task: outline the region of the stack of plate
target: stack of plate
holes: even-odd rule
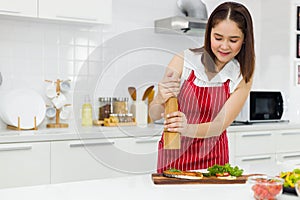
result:
[[[5,123],[12,126],[18,127],[18,117],[20,117],[20,129],[30,129],[34,128],[34,119],[36,116],[36,126],[39,126],[45,118],[45,113],[46,109],[45,102],[41,95],[33,90],[29,89],[15,89],[1,94],[0,103],[0,116]]]

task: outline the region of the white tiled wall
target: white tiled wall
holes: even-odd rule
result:
[[[0,91],[3,92],[18,88],[32,88],[41,94],[47,103],[49,102],[44,93],[48,83],[44,80],[54,80],[58,79],[74,81],[79,73],[82,65],[87,59],[90,52],[102,43],[103,26],[90,26],[47,23],[28,21],[19,21],[0,18],[0,24],[1,28],[0,35],[0,68],[3,78],[3,83],[0,88]],[[94,56],[92,63],[95,67],[101,61]],[[70,93],[68,96],[69,101],[73,101]],[[1,122],[1,128],[6,126]],[[85,72],[81,74],[87,75]]]

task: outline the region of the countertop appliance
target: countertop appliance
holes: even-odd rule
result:
[[[236,119],[235,122],[247,123],[266,122],[278,122],[283,120],[281,120],[284,110],[284,102],[282,94],[280,91],[251,91],[242,109],[242,110]]]

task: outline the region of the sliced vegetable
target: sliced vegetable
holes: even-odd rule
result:
[[[243,169],[241,169],[238,167],[237,166],[233,167],[228,163],[224,165],[213,165],[213,166],[208,168],[207,170],[209,171],[209,176],[217,176],[224,175],[226,176],[227,174],[232,176],[236,176],[237,177],[242,175],[243,171]]]
[[[283,186],[285,187],[289,187],[293,188],[295,187],[295,183],[299,180],[300,180],[300,169],[294,169],[293,171],[285,172],[281,172],[280,174],[280,178],[283,178],[285,181]]]

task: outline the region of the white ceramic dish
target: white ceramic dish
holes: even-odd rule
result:
[[[18,127],[18,117],[20,117],[20,129],[30,129],[34,128],[34,117],[36,117],[36,126],[39,126],[41,124],[45,117],[46,108],[45,103],[41,95],[33,90],[29,89],[15,89],[2,94],[0,102],[0,115],[3,121],[7,124],[13,126]]]

